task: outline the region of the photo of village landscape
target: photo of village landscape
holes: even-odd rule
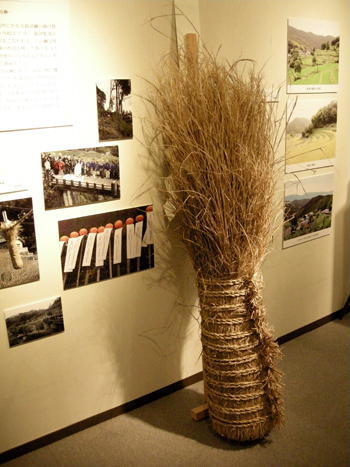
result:
[[[32,200],[31,196],[26,198],[0,200],[0,289],[21,285],[39,280],[39,270],[35,230]]]
[[[119,155],[118,146],[105,146],[100,147],[44,152],[41,155],[42,167],[42,175],[44,190],[45,210],[56,209],[119,199],[120,195]]]
[[[299,97],[297,101],[291,98],[289,108],[293,110],[286,128],[286,171],[287,173],[334,165],[335,161],[336,149],[337,109],[337,102],[333,96],[324,96],[316,98],[308,96],[306,97]]]
[[[283,249],[292,246],[330,234],[331,229],[333,194],[333,173],[327,173],[310,177],[306,177],[300,180],[286,182],[285,187],[284,228],[283,226]]]
[[[64,331],[64,327],[61,301],[61,297],[55,297],[36,302],[17,307],[4,310],[10,348],[11,347],[19,345],[59,333]]]
[[[129,139],[133,137],[133,125],[131,101],[131,81],[127,79],[110,79],[99,81],[96,85],[96,92],[97,108],[98,124],[99,140],[102,141]]]
[[[334,22],[299,18],[288,18],[288,92],[294,93],[331,92],[336,92],[338,88],[339,50],[340,45],[339,24]]]

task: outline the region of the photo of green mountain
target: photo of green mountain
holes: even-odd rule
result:
[[[292,112],[289,116],[286,128],[286,172],[288,173],[334,165],[336,152],[337,107],[337,102],[333,96],[329,97],[307,98],[299,98],[296,102],[293,98],[289,103],[288,107],[292,109]]]
[[[333,173],[329,173],[305,178],[300,180],[290,181],[285,184],[283,242],[283,248],[285,248],[330,234],[332,215],[333,191]]]
[[[340,43],[339,24],[331,22],[298,18],[288,18],[288,69],[287,74],[288,92],[310,92],[335,91],[338,84],[339,52]]]

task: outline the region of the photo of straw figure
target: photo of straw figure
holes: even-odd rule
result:
[[[119,199],[120,195],[119,155],[118,146],[105,146],[99,147],[45,152],[41,153],[42,172],[45,206],[46,210],[77,206]]]
[[[130,139],[133,137],[133,124],[131,102],[131,81],[127,79],[109,79],[100,81],[96,85],[96,92],[98,124],[99,140],[104,141]]]
[[[292,113],[289,118],[286,129],[286,171],[287,173],[330,166],[335,164],[336,149],[337,113],[337,100],[332,96],[325,96],[316,98],[308,96],[295,101],[291,99],[288,106]]]
[[[22,344],[53,335],[64,331],[64,326],[61,299],[60,297],[53,297],[47,299],[4,310],[10,348],[11,347]]]
[[[0,200],[0,289],[25,284],[39,280],[39,271],[34,221],[32,201],[31,197],[26,197],[18,199]]]
[[[339,24],[335,22],[318,20],[307,18],[288,18],[288,68],[287,72],[288,84],[287,92],[294,93],[338,92],[338,73],[339,65],[340,31]]]
[[[63,284],[65,290],[93,283],[152,268],[154,267],[153,226],[153,207],[150,205],[71,219],[59,221],[59,239]]]
[[[331,230],[332,215],[333,193],[334,173],[325,174],[308,177],[298,180],[290,181],[285,183],[285,200],[284,217],[283,240],[283,249],[330,234]]]

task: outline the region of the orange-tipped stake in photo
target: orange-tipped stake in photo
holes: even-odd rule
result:
[[[140,271],[141,257],[142,247],[141,249],[142,243],[142,234],[144,217],[141,213],[140,215],[136,216],[135,221],[136,221],[135,230],[135,240],[134,238],[135,244],[136,268],[137,271]]]
[[[122,220],[117,220],[114,224],[115,231],[114,234],[114,239],[113,258],[113,262],[116,266],[116,276],[119,277],[120,275],[120,266],[122,259],[122,234],[123,224]]]

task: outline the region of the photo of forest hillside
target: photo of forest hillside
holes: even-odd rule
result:
[[[129,139],[133,137],[133,125],[131,103],[131,81],[127,79],[111,79],[109,80],[99,81],[96,85],[96,93],[98,120],[99,141],[103,141]]]
[[[332,97],[324,97],[316,99],[300,98],[294,103],[293,111],[286,128],[286,173],[334,165],[336,150],[337,108],[337,101]]]
[[[19,307],[5,310],[5,316],[9,342],[10,347],[23,344],[37,339],[59,333],[64,331],[64,327],[61,301],[61,297],[55,297]]]
[[[298,18],[288,18],[288,85],[338,85],[339,51],[340,44],[339,25],[332,22]]]
[[[305,178],[300,181],[292,181],[285,184],[284,224],[283,233],[283,246],[287,247],[328,234],[331,226],[332,216],[333,190],[333,173],[320,175]]]

